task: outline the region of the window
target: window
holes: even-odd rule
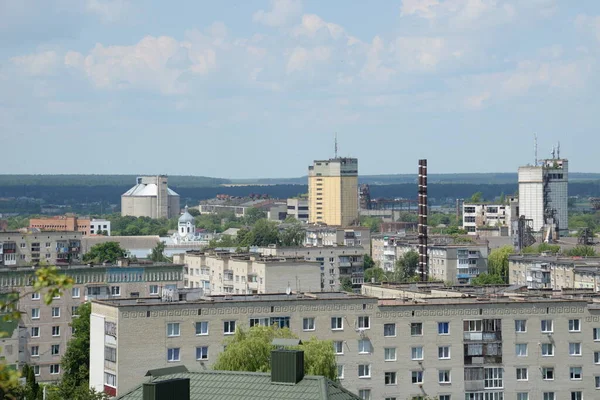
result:
[[[38,327],[31,327],[31,337],[40,337],[40,328]]]
[[[370,378],[371,374],[370,365],[368,364],[362,364],[358,366],[358,372],[359,378]]]
[[[594,363],[596,364],[600,364],[600,351],[595,351],[594,354]]]
[[[120,296],[120,286],[111,286],[111,295],[114,296]]]
[[[31,319],[39,319],[40,317],[40,309],[38,308],[32,308],[31,311]]]
[[[168,348],[167,355],[167,361],[171,362],[175,362],[180,360],[180,348]]]
[[[60,293],[56,294],[53,298],[54,299],[60,299],[61,297]]]
[[[260,318],[250,318],[250,327],[259,326],[270,326],[270,319],[267,317],[262,317]]]
[[[582,378],[582,367],[570,367],[570,379],[573,380],[581,380]]]
[[[36,357],[39,356],[39,346],[32,346],[31,349],[30,354],[32,357]]]
[[[468,321],[464,321],[464,331],[467,332],[482,332],[482,321],[480,320],[466,320]]]
[[[553,320],[542,320],[541,323],[541,332],[546,333],[554,332],[553,331]]]
[[[596,341],[600,341],[600,328],[593,328],[593,340]]]
[[[332,317],[331,320],[331,329],[334,330],[342,330],[343,328],[343,318],[341,317]]]
[[[582,354],[582,352],[581,343],[577,342],[578,343],[569,343],[569,355],[574,356],[581,356]]]
[[[358,319],[358,328],[361,329],[369,329],[370,327],[370,323],[369,316],[359,316]]]
[[[104,374],[105,379],[104,380],[104,384],[108,386],[114,387],[118,386],[115,384],[117,383],[116,379],[116,375],[106,372]]]
[[[149,288],[149,294],[152,295],[158,295],[158,291],[159,289],[158,285],[150,285]]]
[[[448,335],[449,333],[449,322],[438,322],[438,334],[441,335]]]
[[[569,322],[569,332],[580,332],[581,330],[580,319],[570,319]]]
[[[196,347],[196,359],[199,360],[208,360],[208,346],[199,346],[201,347]]]
[[[307,318],[304,318],[303,321],[303,330],[306,331],[314,331],[315,329],[315,318],[311,317]]]
[[[40,298],[40,293],[38,292],[33,292],[31,295],[31,299],[34,300],[39,300]]]
[[[446,384],[451,383],[451,379],[450,370],[439,370],[438,373],[438,382],[441,384]]]
[[[51,311],[53,319],[54,318],[60,317],[60,307],[52,307]]]
[[[595,387],[596,389],[600,389],[600,376],[596,376],[594,377],[595,379]]]
[[[422,384],[423,382],[423,371],[411,371],[411,382],[414,384]]]
[[[571,394],[571,400],[583,400],[583,395],[581,391],[572,391]]]
[[[503,368],[499,367],[495,368],[484,368],[484,388],[503,388]]]
[[[423,332],[423,327],[422,323],[411,323],[411,336],[422,336]]]
[[[384,336],[387,337],[395,337],[396,335],[396,324],[394,323],[388,323],[384,324]]]
[[[60,372],[60,364],[51,364],[50,367],[50,374],[59,374]]]
[[[73,287],[72,290],[72,298],[79,298],[80,296],[80,288],[78,287]]]
[[[224,334],[234,334],[236,329],[236,321],[224,321]]]
[[[555,400],[555,396],[554,392],[544,392],[543,395],[543,400]]]
[[[38,365],[33,365],[34,373],[35,376],[39,376],[40,374],[40,366]]]
[[[527,381],[528,379],[528,369],[524,367],[521,367],[516,369],[516,379],[519,381]]]
[[[515,345],[516,347],[516,356],[522,357],[527,356],[527,344],[519,343]]]
[[[168,337],[175,337],[180,336],[180,323],[168,323],[167,326],[167,333]]]
[[[439,400],[451,400],[451,395],[447,394],[449,395],[439,395]]]
[[[439,346],[438,349],[438,358],[441,359],[450,359],[450,346]]]
[[[552,367],[543,367],[542,370],[542,379],[545,380],[554,380],[554,368]]]
[[[369,389],[359,389],[359,397],[363,400],[371,400],[371,390]]]
[[[53,326],[52,329],[52,336],[60,336],[60,326]]]
[[[541,347],[542,352],[542,356],[553,356],[554,354],[554,347],[552,343],[542,343],[542,349]]]
[[[385,385],[396,385],[397,383],[397,373],[395,372],[386,372],[384,373]]]
[[[526,320],[515,320],[515,331],[518,332],[526,332]]]
[[[516,400],[529,400],[528,393],[526,392],[518,392],[517,395]]]
[[[384,360],[387,361],[396,361],[396,348],[384,348]]]
[[[411,359],[414,360],[422,360],[423,358],[423,348],[422,346],[419,346],[415,347],[411,347]]]
[[[367,354],[371,353],[371,345],[370,340],[366,339],[360,339],[358,342],[358,348],[359,354]]]
[[[51,355],[58,355],[60,352],[60,345],[56,344],[53,344],[51,347]]]
[[[340,355],[338,354],[343,354],[343,341],[334,341],[333,343],[334,349],[334,353]]]
[[[195,327],[196,331],[196,335],[208,335],[208,321],[199,321],[201,322],[196,322]]]
[[[105,360],[108,361],[115,363],[116,363],[117,359],[116,358],[116,351],[117,349],[112,347],[106,346],[105,347]]]
[[[344,365],[340,364],[338,364],[337,367],[337,375],[338,379],[344,379]]]

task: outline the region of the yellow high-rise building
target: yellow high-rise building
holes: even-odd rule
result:
[[[335,158],[327,160],[315,160],[313,165],[309,167],[309,223],[318,223],[336,226],[349,226],[357,223],[359,218],[358,211],[358,160],[354,158]]]

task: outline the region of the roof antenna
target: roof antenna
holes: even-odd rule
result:
[[[560,159],[560,140],[557,145],[557,151],[556,155],[557,159]]]
[[[338,158],[338,150],[337,135],[337,131],[335,134],[334,147],[335,160],[336,159]]]
[[[535,157],[534,166],[537,166],[538,164],[538,147],[537,138],[537,134],[534,134],[534,155]]]

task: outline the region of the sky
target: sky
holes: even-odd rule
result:
[[[380,0],[376,1],[320,0],[174,0],[0,0],[0,174],[147,174],[196,175],[229,178],[292,177],[305,175],[312,160],[334,157],[334,138],[337,133],[339,155],[359,158],[359,174],[391,174],[416,173],[418,158],[428,158],[429,173],[509,172],[534,161],[534,133],[538,138],[539,158],[547,157],[560,140],[561,156],[569,158],[571,171],[598,172],[600,89],[600,0]]]

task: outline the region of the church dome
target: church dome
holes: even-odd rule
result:
[[[185,212],[183,213],[179,219],[179,223],[181,224],[188,223],[186,222],[194,223],[195,221],[194,217],[188,212],[188,208],[186,205],[185,210]]]

